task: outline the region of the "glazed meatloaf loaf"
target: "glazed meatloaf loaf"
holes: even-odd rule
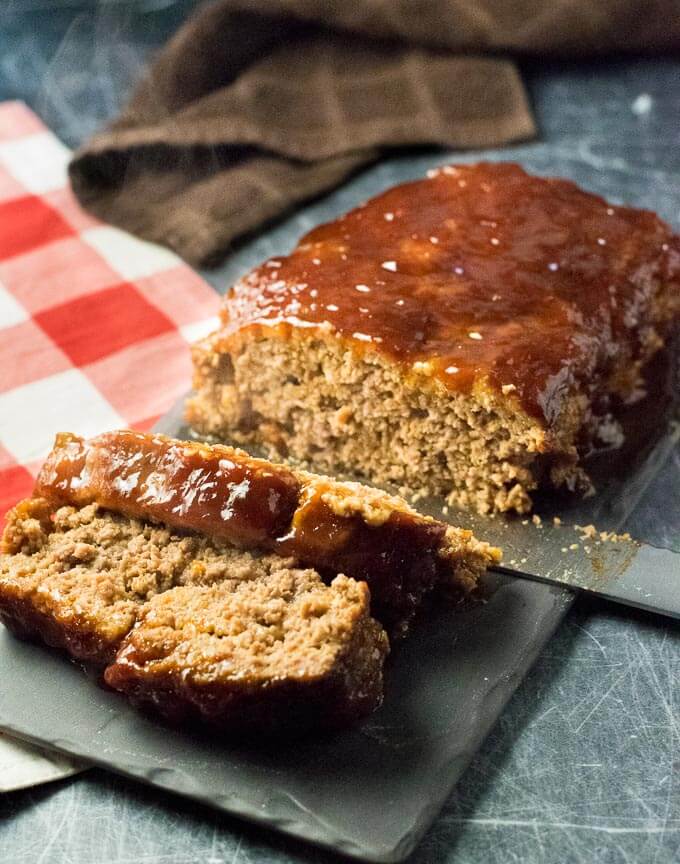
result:
[[[87,441],[67,433],[60,435],[39,476],[33,498],[19,503],[8,516],[0,559],[0,617],[16,634],[40,639],[104,670],[107,683],[174,720],[198,716],[217,725],[240,728],[247,714],[249,729],[328,727],[349,722],[378,706],[382,696],[382,666],[389,644],[380,617],[395,636],[403,634],[424,595],[441,584],[469,594],[484,567],[498,559],[498,552],[469,535],[416,513],[403,502],[357,484],[342,484],[249,457],[240,451],[131,432],[113,432]],[[380,600],[373,604],[367,582]]]
[[[268,454],[312,462],[318,470],[355,474],[380,484],[395,484],[406,494],[426,492],[446,496],[450,503],[480,510],[529,510],[532,491],[542,485],[586,492],[593,487],[582,460],[598,446],[618,447],[623,439],[616,408],[644,395],[643,368],[669,338],[680,307],[680,239],[651,212],[613,205],[565,180],[534,178],[515,164],[482,164],[439,168],[423,179],[390,190],[341,218],[309,233],[289,256],[266,262],[232,287],[223,304],[221,329],[195,348],[195,394],[187,406],[187,420],[203,434],[261,445]]]

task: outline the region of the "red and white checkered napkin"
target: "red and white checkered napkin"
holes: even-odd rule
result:
[[[69,430],[85,436],[120,427],[148,429],[189,386],[191,370],[187,344],[215,328],[219,296],[174,254],[95,220],[81,210],[67,184],[67,164],[71,153],[22,102],[0,103],[0,526],[7,509],[31,492],[35,476],[58,431]]]

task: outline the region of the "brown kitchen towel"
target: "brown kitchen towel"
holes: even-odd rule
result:
[[[663,51],[680,45],[680,21],[675,0],[512,0],[220,0],[202,5],[158,56],[124,113],[77,152],[70,169],[73,187],[82,204],[100,218],[172,248],[194,265],[214,264],[234,240],[316,194],[334,186],[389,147],[430,144],[459,148],[492,146],[534,136],[535,127],[521,79],[508,54],[578,55],[627,50]]]

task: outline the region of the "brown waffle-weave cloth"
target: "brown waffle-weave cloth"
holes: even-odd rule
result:
[[[680,20],[674,0],[560,0],[288,0],[220,0],[203,5],[160,53],[122,115],[79,150],[70,166],[72,185],[81,203],[98,217],[172,248],[194,265],[214,263],[229,249],[233,240],[254,230],[300,202],[330,188],[389,147],[430,144],[459,148],[492,146],[533,136],[536,131],[523,84],[509,53],[578,55],[613,50],[664,50],[680,44]]]

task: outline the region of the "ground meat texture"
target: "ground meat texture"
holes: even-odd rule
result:
[[[168,530],[210,537],[213,544],[228,544],[294,558],[302,566],[314,568],[329,582],[339,572],[368,583],[371,592],[372,612],[392,636],[404,635],[425,596],[441,584],[465,596],[473,592],[480,574],[499,557],[499,551],[476,539],[471,533],[421,514],[399,497],[356,483],[346,483],[251,456],[233,447],[179,441],[162,435],[131,432],[122,430],[86,440],[70,433],[60,433],[36,483],[36,494],[47,498],[53,506],[94,504],[147,524],[159,522]]]
[[[232,587],[240,582],[266,578],[272,570],[291,562],[278,556],[246,551],[201,535],[176,533],[161,525],[146,523],[90,505],[79,508],[64,506],[53,512],[48,502],[38,498],[25,501],[9,512],[4,541],[6,554],[0,556],[0,617],[9,628],[22,635],[41,637],[45,642],[66,650],[72,657],[98,665],[109,663],[136,620],[140,609],[151,598],[176,586],[221,583]]]
[[[199,719],[211,725],[247,733],[306,732],[311,727],[327,729],[342,727],[375,709],[382,700],[382,665],[389,646],[384,632],[370,616],[367,586],[340,575],[327,587],[313,570],[279,569],[265,581],[244,582],[232,589],[223,584],[176,588],[153,598],[142,610],[137,624],[123,643],[113,664],[105,672],[106,682],[142,706],[178,723]]]
[[[296,568],[293,559],[241,549],[195,534],[184,535],[90,505],[79,508],[64,506],[53,512],[45,498],[22,501],[9,515],[0,562],[0,617],[13,632],[65,650],[72,658],[103,668],[106,683],[173,722],[197,721],[248,733],[295,732],[343,727],[375,709],[382,701],[384,659],[389,650],[386,633],[370,615],[370,594],[366,584],[340,575],[327,586],[315,570]]]

